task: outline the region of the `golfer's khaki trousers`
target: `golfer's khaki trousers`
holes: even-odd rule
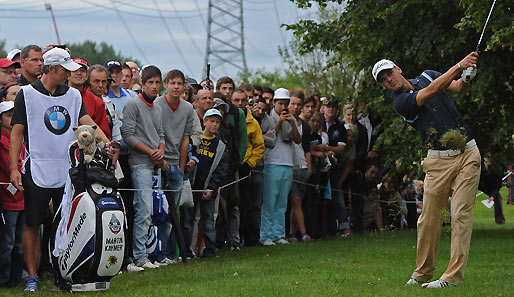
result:
[[[428,156],[424,161],[423,168],[426,174],[424,185],[423,208],[417,224],[417,256],[416,263],[417,267],[412,276],[415,279],[424,281],[432,278],[437,258],[437,252],[443,220],[448,216],[446,210],[448,199],[451,193],[451,254],[448,266],[441,278],[449,283],[456,285],[461,284],[468,257],[472,231],[472,223],[473,209],[480,176],[481,157],[478,148],[475,146],[458,155],[450,157]]]

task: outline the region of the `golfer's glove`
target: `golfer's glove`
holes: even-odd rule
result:
[[[464,82],[467,83],[473,79],[476,75],[477,71],[477,69],[472,67],[468,67],[463,71],[461,76]]]

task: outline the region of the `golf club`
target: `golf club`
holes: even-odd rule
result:
[[[478,54],[481,42],[486,28],[492,12],[494,8],[496,1],[497,0],[494,0],[488,15],[484,26],[479,39],[477,46],[475,50]],[[467,82],[471,80],[476,74],[476,68],[471,67],[467,67],[463,72],[462,76],[464,81]]]

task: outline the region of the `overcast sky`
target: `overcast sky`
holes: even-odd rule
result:
[[[199,80],[203,78],[203,65],[206,47],[207,31],[206,27],[208,10],[208,0],[54,0],[45,2],[51,4],[55,15],[61,42],[75,43],[90,40],[98,42],[105,41],[126,56],[131,56],[143,62],[156,65],[164,72],[174,68],[181,69],[187,75]],[[290,0],[243,0],[243,8],[246,61],[249,69],[265,68],[270,71],[281,67],[282,62],[277,49],[292,38],[292,33],[279,26],[284,23],[290,24],[301,18],[312,18],[315,13],[315,8],[308,11],[298,9]],[[9,51],[17,45],[21,46],[31,44],[44,45],[57,42],[55,31],[49,11],[45,10],[44,1],[36,0],[0,0],[0,39],[6,40],[5,51]],[[224,74],[235,77],[237,70],[227,67]],[[220,75],[220,69],[215,69],[214,73]],[[231,1],[211,0],[218,3]],[[130,38],[129,30],[137,41]],[[144,57],[138,48],[144,50]],[[176,50],[177,45],[181,53]]]

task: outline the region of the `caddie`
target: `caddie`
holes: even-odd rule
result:
[[[423,210],[417,224],[417,253],[416,268],[406,285],[421,285],[425,288],[442,288],[461,284],[468,257],[472,231],[473,206],[480,176],[481,158],[479,150],[472,135],[460,114],[449,98],[446,92],[463,93],[476,71],[469,77],[463,73],[462,78],[455,79],[460,72],[469,67],[476,68],[478,53],[472,52],[444,73],[426,69],[420,76],[408,80],[402,76],[402,69],[389,60],[379,60],[372,69],[373,78],[384,88],[393,92],[393,108],[410,125],[419,131],[424,145],[428,150],[428,156],[424,159],[423,168],[425,172]],[[451,254],[447,269],[438,280],[427,282],[432,278],[437,258],[437,250],[443,221],[441,217],[446,207],[450,192],[452,192],[451,207]],[[451,143],[462,143],[452,148]]]
[[[35,292],[39,290],[39,282],[37,274],[37,265],[39,249],[39,227],[43,222],[51,200],[55,212],[59,206],[62,198],[69,167],[67,152],[68,146],[76,137],[72,128],[81,124],[96,125],[88,114],[79,91],[66,85],[66,81],[70,76],[70,72],[78,70],[81,66],[73,61],[70,55],[66,50],[59,48],[54,48],[47,51],[43,56],[44,61],[43,74],[41,78],[26,86],[21,87],[16,97],[13,117],[11,122],[12,130],[9,156],[10,160],[10,179],[12,184],[25,195],[25,224],[22,241],[25,262],[28,274],[25,292]],[[24,165],[22,177],[17,166],[17,162],[23,141],[26,147],[28,161]],[[101,129],[95,129],[97,133],[110,148],[109,141]],[[113,155],[113,149],[108,152]]]

